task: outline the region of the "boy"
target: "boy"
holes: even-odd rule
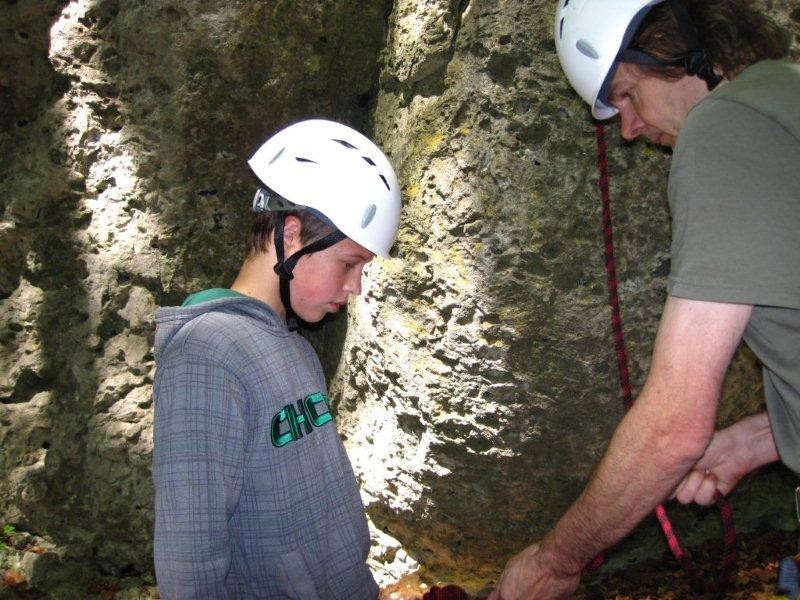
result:
[[[363,135],[339,123],[310,119],[293,125],[269,138],[248,162],[265,187],[258,190],[252,204],[256,215],[242,268],[230,289],[211,289],[190,296],[181,307],[162,308],[157,311],[155,398],[154,478],[156,493],[155,562],[161,598],[290,598],[306,600],[377,598],[377,585],[365,564],[370,539],[358,486],[332,419],[322,369],[310,345],[295,332],[298,318],[313,323],[343,306],[351,294],[359,295],[362,269],[377,254],[386,257],[395,239],[400,217],[400,191],[394,171],[383,153]]]

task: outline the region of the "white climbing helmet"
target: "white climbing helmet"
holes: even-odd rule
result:
[[[554,36],[558,56],[563,69],[573,88],[592,108],[592,115],[598,119],[607,119],[617,114],[618,110],[605,102],[605,85],[610,85],[606,81],[613,72],[619,51],[627,45],[647,11],[662,0],[559,0],[555,18]]]
[[[399,224],[401,211],[401,193],[395,172],[383,152],[368,138],[348,126],[327,120],[314,119],[299,122],[289,126],[269,138],[247,162],[253,171],[266,186],[293,204],[314,209],[326,217],[345,235],[375,254],[387,257],[394,242]]]

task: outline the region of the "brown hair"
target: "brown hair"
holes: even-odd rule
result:
[[[268,211],[255,213],[246,247],[246,258],[251,258],[259,252],[266,252],[271,242],[272,244],[276,213]],[[332,227],[308,210],[286,211],[285,216],[295,216],[300,220],[301,226],[300,239],[304,246],[323,237],[334,231]]]
[[[789,49],[789,37],[781,28],[753,4],[752,0],[680,0],[687,10],[698,32],[702,45],[715,69],[727,79],[732,79],[748,66],[764,59],[779,59],[787,56]],[[681,61],[687,53],[687,48],[675,17],[668,1],[664,1],[653,7],[644,18],[629,46],[665,63]],[[684,67],[640,65],[636,64],[637,68],[650,75],[668,79],[677,79],[685,75]]]

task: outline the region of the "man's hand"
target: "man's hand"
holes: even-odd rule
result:
[[[579,585],[580,573],[570,573],[559,569],[557,565],[550,565],[546,559],[546,554],[538,544],[533,544],[509,560],[502,575],[497,588],[493,591],[487,600],[506,600],[557,599],[570,597]]]
[[[740,420],[731,427],[716,432],[702,457],[677,487],[672,497],[685,505],[692,502],[703,505],[713,504],[715,491],[719,490],[721,494],[727,495],[744,475],[765,464],[779,459],[766,412]]]

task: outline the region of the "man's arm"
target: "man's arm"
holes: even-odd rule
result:
[[[752,311],[752,306],[698,301],[671,297],[666,302],[655,343],[650,372],[637,400],[618,426],[605,455],[584,491],[539,545],[531,546],[509,561],[497,591],[490,598],[504,600],[561,597],[571,594],[578,585],[581,570],[592,558],[624,537],[663,500],[667,498],[704,453],[714,432],[715,418],[725,374]]]

